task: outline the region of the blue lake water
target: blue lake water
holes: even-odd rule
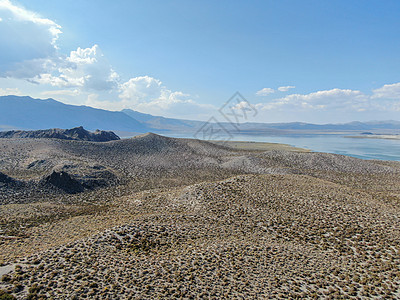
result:
[[[251,135],[235,135],[232,140],[237,141],[248,141],[263,142],[282,143],[297,147],[309,149],[316,152],[323,152],[339,154],[365,159],[391,160],[396,161],[400,161],[400,140],[396,140],[357,138],[347,138],[341,135],[287,135],[273,136]],[[167,136],[176,137],[181,137],[192,138],[194,136],[178,134],[170,134]]]

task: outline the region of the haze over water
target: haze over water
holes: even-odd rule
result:
[[[377,139],[361,138],[347,138],[342,135],[276,135],[272,136],[235,134],[232,140],[237,141],[243,141],[266,142],[287,144],[296,147],[309,149],[315,152],[324,152],[345,155],[363,159],[372,159],[383,160],[400,161],[400,140]],[[167,136],[192,138],[192,136],[179,134],[178,133],[169,135]]]

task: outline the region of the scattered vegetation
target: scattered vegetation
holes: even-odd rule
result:
[[[367,161],[330,154],[280,151],[252,151],[233,149],[200,141],[173,139],[147,134],[139,138],[102,144],[72,141],[34,141],[18,140],[0,141],[0,171],[14,180],[22,182],[20,187],[8,184],[1,185],[0,236],[0,259],[4,268],[11,268],[1,279],[2,294],[20,299],[138,298],[143,299],[172,298],[248,299],[257,298],[318,298],[339,299],[400,298],[400,229],[398,225],[400,214],[400,163]],[[80,183],[93,175],[93,170],[107,170],[119,178],[110,185],[102,185],[74,194],[46,185],[32,189],[31,194],[19,197],[23,184],[38,186],[41,178],[56,168],[60,161],[63,170]],[[26,168],[30,163],[39,160],[47,161],[34,171]],[[43,146],[48,153],[43,157]]]

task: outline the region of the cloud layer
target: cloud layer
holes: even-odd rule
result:
[[[217,109],[213,105],[201,104],[194,101],[190,95],[177,91],[170,91],[160,80],[147,76],[139,76],[128,80],[128,81],[119,85],[119,93],[117,101],[100,101],[95,94],[91,94],[86,104],[105,109],[120,110],[128,108],[157,115],[161,115],[169,117],[175,117],[179,116],[185,118],[192,118],[199,119],[207,117]]]
[[[49,19],[43,18],[36,14],[15,5],[8,0],[0,0],[0,17],[2,21],[0,23],[0,36],[6,37],[6,41],[1,41],[0,46],[1,59],[0,60],[0,77],[30,78],[44,71],[57,56],[57,47],[56,43],[58,38],[61,33],[61,26]]]
[[[93,47],[84,49],[79,48],[75,51],[71,51],[70,55],[58,63],[47,69],[45,73],[42,73],[34,77],[31,81],[40,84],[47,84],[59,87],[69,87],[80,88],[86,90],[110,90],[116,88],[118,85],[119,76],[112,68],[101,51],[98,45],[94,45]]]
[[[306,121],[313,117],[318,117],[319,122],[337,122],[354,120],[355,117],[366,120],[389,118],[398,119],[398,115],[400,111],[400,82],[393,84],[389,84],[374,90],[369,94],[356,90],[335,88],[334,89],[318,91],[306,94],[291,94],[280,98],[276,98],[266,102],[259,102],[255,106],[259,111],[261,115],[276,118],[280,118],[285,121]],[[332,121],[333,115],[336,121]],[[266,119],[264,121],[271,121]]]
[[[196,102],[194,97],[185,92],[168,88],[161,80],[145,75],[124,79],[115,71],[98,44],[85,48],[78,48],[67,53],[62,53],[57,45],[58,39],[62,31],[61,26],[55,22],[14,4],[9,0],[0,0],[0,78],[33,83],[41,88],[40,96],[53,97],[72,104],[83,104],[99,108],[118,110],[128,108],[151,114],[192,119],[207,119],[216,113],[219,107],[209,104],[203,104]],[[294,120],[307,120],[310,116],[324,120],[335,113],[338,117],[363,113],[367,118],[383,112],[398,113],[400,109],[400,82],[384,85],[367,93],[356,90],[335,88],[305,94],[291,93],[295,86],[289,85],[271,88],[265,87],[256,92],[251,91],[255,99],[248,99],[259,111],[256,121],[278,121],[270,117],[285,118],[285,121]],[[6,87],[0,88],[0,95],[13,94],[22,94],[21,89]],[[236,109],[242,109],[239,104]]]
[[[378,98],[395,99],[399,100],[400,98],[400,83],[397,83],[393,84],[387,84],[380,88],[373,90],[373,98]]]
[[[18,6],[7,0],[0,0],[0,36],[8,36],[7,43],[0,43],[0,52],[2,56],[0,62],[0,77],[15,79],[22,79],[49,89],[41,92],[41,96],[55,97],[69,103],[75,104],[75,97],[79,97],[79,101],[87,105],[114,110],[129,108],[151,113],[176,116],[179,112],[189,116],[196,112],[200,114],[215,108],[211,105],[204,105],[196,103],[189,94],[179,91],[172,91],[162,84],[160,80],[147,76],[137,76],[123,82],[118,74],[112,67],[98,45],[87,48],[79,48],[72,51],[67,55],[60,53],[57,43],[61,30],[61,26],[49,19],[44,18],[35,13]],[[2,89],[0,93],[8,93],[12,90]]]

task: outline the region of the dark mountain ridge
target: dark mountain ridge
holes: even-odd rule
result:
[[[76,128],[68,129],[60,129],[56,128],[52,129],[31,131],[8,131],[0,132],[0,138],[52,138],[68,140],[78,140],[85,141],[102,142],[106,142],[120,139],[116,134],[110,131],[105,131],[97,130],[93,133],[86,130],[81,126]]]

